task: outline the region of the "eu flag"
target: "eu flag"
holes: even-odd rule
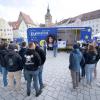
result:
[[[89,28],[84,28],[86,29],[81,29],[81,33],[80,31],[81,36],[81,40],[87,41],[91,40],[91,29]]]

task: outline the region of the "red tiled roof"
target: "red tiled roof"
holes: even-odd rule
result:
[[[70,18],[66,19],[63,19],[62,21],[55,23],[58,25],[62,24],[67,22]]]
[[[96,10],[96,11],[86,13],[81,15],[82,16],[81,20],[83,21],[87,21],[88,20],[100,18],[100,10]]]
[[[75,17],[69,19],[71,21],[67,22],[70,24],[70,23],[74,23],[78,17],[81,21],[85,21],[95,19],[100,18],[100,10],[95,10],[97,11],[94,11],[82,14]],[[61,24],[62,24],[68,21],[68,19],[66,19],[63,20],[57,23],[58,25]]]
[[[9,25],[13,27],[13,30],[19,29],[18,28],[20,24],[17,20],[16,22],[9,22]]]
[[[30,17],[30,16],[22,12],[20,12],[18,20],[14,22],[9,22],[9,25],[13,27],[14,30],[19,28],[20,24],[22,21],[23,19],[26,25],[29,24],[37,26],[36,25],[35,23],[34,25],[34,23]]]
[[[22,12],[20,12],[20,14],[27,25],[28,24],[34,24],[32,20],[29,15],[26,14]]]

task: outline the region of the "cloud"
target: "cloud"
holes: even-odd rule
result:
[[[27,14],[30,15],[34,22],[44,23],[44,15],[46,14],[46,10],[49,2],[49,4],[50,8],[52,16],[53,16],[53,23],[55,20],[59,20],[58,21],[62,19],[71,17],[76,16],[80,14],[95,10],[100,9],[100,8],[99,4],[100,6],[99,0],[82,0],[84,1],[80,0],[0,0],[0,16],[6,19],[7,21],[11,21],[15,20],[15,22],[18,18],[19,12],[22,11]]]
[[[9,6],[15,7],[19,7],[32,6],[34,4],[35,0],[0,0],[0,4],[4,6],[11,7]],[[34,1],[34,2],[33,3],[33,1]]]

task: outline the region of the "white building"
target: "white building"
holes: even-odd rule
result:
[[[27,42],[27,30],[28,28],[32,28],[37,27],[35,23],[34,25],[34,23],[30,17],[30,16],[22,12],[20,12],[18,20],[15,22],[9,22],[9,26],[10,24],[13,28],[13,31],[14,35],[13,33],[14,37],[13,35],[15,41],[19,41],[22,40]]]
[[[0,19],[0,42],[3,41],[3,42],[12,41],[13,39],[13,33],[12,28],[8,23],[8,22],[1,18]]]
[[[55,26],[62,26],[71,27],[69,26],[74,27],[78,27],[76,26],[83,27],[91,27],[92,29],[92,35],[99,33],[100,33],[100,10],[97,10],[95,11],[83,14],[80,15],[73,18],[65,19],[57,23]]]

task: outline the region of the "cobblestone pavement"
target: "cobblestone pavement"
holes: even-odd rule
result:
[[[98,70],[98,75],[97,79],[93,81],[93,83],[92,88],[91,88],[84,86],[85,82],[86,81],[82,81],[80,84],[79,88],[75,91],[71,91],[72,89],[71,79],[70,74],[68,67],[68,60],[69,54],[65,53],[59,53],[57,57],[58,58],[54,58],[52,52],[49,52],[47,56],[47,60],[44,66],[43,79],[44,77],[44,83],[47,85],[40,96],[37,99],[35,96],[35,92],[33,88],[32,91],[32,92],[30,97],[27,97],[26,92],[26,87],[23,76],[22,79],[22,83],[21,87],[22,87],[21,91],[17,92],[13,90],[14,91],[9,91],[9,89],[2,86],[2,77],[0,74],[0,100],[100,100],[100,67],[100,62],[98,63],[97,72]]]

